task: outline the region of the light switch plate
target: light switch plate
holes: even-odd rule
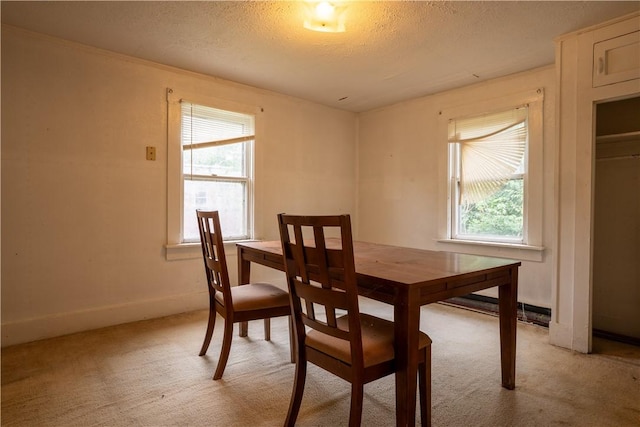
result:
[[[146,159],[149,160],[155,161],[156,159],[156,147],[151,146],[147,146],[146,149]]]

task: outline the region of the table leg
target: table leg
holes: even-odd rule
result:
[[[402,427],[415,425],[418,356],[418,335],[420,319],[419,290],[404,289],[399,291],[398,299],[394,305],[394,316],[396,351],[395,357],[398,368],[396,375],[396,426]]]
[[[500,334],[501,356],[502,382],[502,386],[511,390],[515,388],[516,347],[517,309],[518,267],[514,267],[510,269],[511,283],[499,287],[499,314]]]
[[[244,253],[244,249],[237,247],[238,271],[238,277],[239,285],[247,284],[250,283],[250,278],[251,262],[245,259]],[[240,322],[239,333],[241,337],[246,337],[248,334],[248,322]],[[266,331],[266,325],[265,328]]]

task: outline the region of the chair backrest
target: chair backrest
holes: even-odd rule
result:
[[[350,342],[352,367],[362,366],[363,362],[361,329],[360,325],[357,287],[355,271],[350,215],[324,216],[300,216],[281,214],[278,217],[286,273],[294,319],[294,326],[298,342],[303,348],[306,336],[305,326],[330,336]],[[345,312],[349,315],[348,327],[338,324],[335,319]],[[327,239],[325,230],[332,236],[337,228],[340,238]]]
[[[225,304],[230,306],[231,298],[231,286],[228,272],[218,211],[205,211],[197,210],[196,212],[201,242],[204,263],[208,285],[212,289],[223,294]]]

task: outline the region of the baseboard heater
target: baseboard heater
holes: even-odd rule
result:
[[[494,315],[498,315],[498,299],[480,295],[470,294],[465,296],[452,298],[443,301],[443,303],[473,310]],[[550,309],[522,303],[518,303],[518,320],[539,325],[548,328],[551,314]]]
[[[498,299],[474,294],[453,298],[441,302],[442,303],[494,315],[498,315]],[[549,326],[551,310],[549,309],[522,303],[518,303],[518,320],[524,321],[545,327]],[[627,336],[594,328],[593,331],[593,336],[637,346],[640,346],[640,338]]]

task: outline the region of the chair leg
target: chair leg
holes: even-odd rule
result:
[[[216,319],[216,312],[214,307],[212,303],[210,306],[208,322],[207,328],[204,341],[200,351],[199,356],[205,355],[211,341],[215,325]]]
[[[298,416],[304,391],[306,376],[306,358],[298,356],[296,365],[294,383],[288,413],[285,422],[285,427],[294,427]]]
[[[421,426],[431,426],[431,348],[427,347],[425,350],[426,353],[424,362],[419,364],[418,368],[419,382],[420,405],[421,413]]]
[[[271,340],[270,333],[270,318],[265,318],[264,321],[264,334],[266,342]]]
[[[349,421],[349,427],[359,427],[361,424],[363,405],[363,400],[364,392],[362,383],[357,384],[352,382],[351,403]]]
[[[221,378],[225,369],[230,351],[233,335],[233,322],[229,321],[229,319],[225,319],[225,324],[223,340],[219,359],[216,370],[212,379],[216,380]]]
[[[247,337],[248,335],[248,322],[244,321],[246,322],[240,322],[239,332],[239,336],[242,337]]]

